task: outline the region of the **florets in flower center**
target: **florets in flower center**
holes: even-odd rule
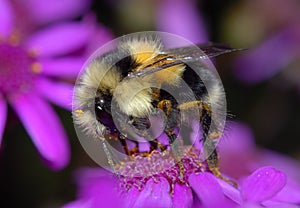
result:
[[[140,190],[144,187],[149,179],[153,179],[154,181],[158,181],[160,177],[166,178],[170,185],[170,190],[174,187],[175,183],[188,183],[189,176],[193,173],[203,172],[208,171],[208,167],[200,158],[200,151],[192,147],[185,147],[183,151],[184,154],[182,155],[181,160],[183,167],[183,177],[178,162],[169,151],[164,152],[154,151],[146,157],[140,155],[136,156],[130,160],[124,162],[120,165],[116,167],[116,171],[120,178],[120,185],[122,191],[127,191],[134,187]]]
[[[35,61],[34,57],[31,57],[29,53],[21,47],[17,45],[17,46],[12,45],[4,43],[0,43],[0,92],[5,95],[20,91],[24,91],[28,90],[31,86],[35,76],[35,74],[33,71],[35,65]]]

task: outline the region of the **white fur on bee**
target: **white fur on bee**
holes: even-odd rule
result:
[[[86,68],[86,73],[83,75],[82,80],[82,84],[96,89],[103,90],[114,90],[120,81],[120,75],[115,67],[109,66],[101,61],[95,60]]]
[[[157,54],[162,50],[163,46],[158,36],[153,35],[151,36],[137,35],[135,36],[130,38],[126,38],[121,41],[119,47],[130,51],[132,55],[141,53],[150,52],[152,52],[154,56],[155,55]]]
[[[103,136],[106,127],[102,125],[102,124],[98,122],[94,113],[95,112],[90,111],[86,111],[81,114],[76,115],[76,112],[73,114],[74,122],[82,128],[83,128],[83,131],[94,138],[98,138],[102,136]]]
[[[132,78],[134,79],[125,80],[118,85],[113,95],[113,98],[117,103],[121,111],[127,115],[131,115],[137,117],[142,117],[150,115],[153,109],[152,103],[152,94],[151,85],[149,82],[141,80],[138,78]]]

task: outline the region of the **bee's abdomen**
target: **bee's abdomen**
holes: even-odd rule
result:
[[[182,77],[184,80],[184,81],[190,88],[193,92],[195,96],[196,99],[199,100],[208,94],[207,91],[207,89],[204,83],[199,75],[193,69],[188,66],[186,66],[186,70],[184,72]]]

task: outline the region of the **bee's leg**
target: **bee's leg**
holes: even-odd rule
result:
[[[202,126],[203,132],[203,142],[204,152],[207,158],[206,160],[208,165],[209,170],[217,177],[233,185],[233,186],[237,187],[237,186],[236,182],[226,178],[221,174],[219,164],[219,157],[218,153],[216,149],[216,139],[222,134],[218,133],[218,132],[217,126],[213,123],[210,109],[208,105],[204,103],[202,103],[202,107],[200,117],[201,115],[201,117],[200,121]],[[211,130],[209,129],[212,128]]]
[[[155,139],[151,141],[149,141],[150,145],[150,152],[151,152],[156,149],[158,149],[162,152],[166,150],[168,148],[156,139]]]
[[[184,167],[181,158],[180,147],[179,149],[178,143],[175,142],[175,141],[177,137],[178,136],[174,133],[175,132],[171,130],[167,130],[165,131],[168,136],[169,144],[170,142],[171,151],[177,163],[179,168],[180,178],[183,183],[184,181]]]
[[[167,118],[166,126],[165,130],[164,130],[168,137],[168,138],[172,153],[179,167],[180,172],[180,176],[183,182],[184,168],[183,164],[181,160],[181,156],[179,148],[178,143],[175,142],[177,136],[174,132],[174,130],[177,126],[178,122],[177,123],[178,115],[178,111],[173,109],[172,108],[172,102],[169,100],[161,100],[158,104],[157,106],[164,112]]]
[[[149,141],[150,145],[150,152],[151,152],[157,149],[158,145],[157,141],[158,143],[158,141],[156,138],[155,140]]]
[[[111,168],[112,168],[113,172],[117,177],[118,175],[116,171],[116,164],[113,158],[113,155],[109,148],[109,145],[107,141],[108,136],[106,139],[102,137],[99,137],[99,141],[100,140],[105,154],[107,158],[107,161]]]
[[[198,108],[200,111],[200,120],[203,132],[202,140],[204,149],[204,154],[206,155],[207,159],[206,159],[208,166],[209,170],[216,176],[224,180],[225,181],[230,183],[236,186],[236,183],[222,176],[219,166],[219,158],[218,153],[216,149],[216,138],[220,138],[221,134],[218,129],[217,125],[214,122],[212,118],[212,113],[210,105],[206,103],[199,100],[195,101],[193,101],[180,104],[178,107],[181,110],[187,110],[194,109]]]
[[[119,134],[119,137],[118,138],[121,143],[122,146],[126,155],[130,156],[131,155],[127,144],[126,139],[127,139],[126,136],[122,135],[124,134]]]
[[[199,100],[195,100],[197,101],[194,101],[183,103],[178,106],[178,109],[183,110],[199,109],[200,111],[200,121],[202,126],[203,132],[203,142],[207,142],[207,143],[209,150],[208,152],[212,152],[212,150],[215,150],[215,146],[214,142],[209,142],[207,141],[212,141],[215,139],[219,138],[221,135],[218,130],[217,126],[215,124],[212,119],[212,114],[210,106],[206,103],[203,102]],[[217,157],[215,161],[217,162],[218,161]]]
[[[190,110],[199,109],[200,111],[200,118],[201,126],[203,123],[203,118],[204,114],[208,114],[209,118],[206,119],[209,119],[207,133],[206,137],[212,139],[218,138],[221,136],[216,125],[212,120],[212,114],[210,106],[206,103],[203,102],[199,100],[194,100],[196,101],[192,101],[180,104],[177,108],[180,110]],[[208,131],[210,130],[210,132],[208,135]]]
[[[216,139],[216,137],[212,137],[210,136],[210,132],[215,132],[215,131],[212,119],[210,107],[206,104],[205,103],[201,103],[200,108],[200,121],[202,126],[203,134],[203,138],[202,136],[203,141],[204,151],[207,158],[207,163],[210,170],[215,176],[220,177],[221,177],[221,174],[219,168],[219,157],[216,149],[216,145],[214,139]]]
[[[133,147],[130,151],[130,155],[133,155],[141,153],[140,152],[139,148],[139,144],[138,141],[132,141],[135,143],[135,147]]]

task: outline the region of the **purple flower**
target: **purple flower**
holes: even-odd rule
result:
[[[74,0],[56,1],[52,1],[46,2],[38,0],[30,0],[26,1],[20,0],[11,0],[10,3],[14,11],[17,14],[14,18],[15,24],[19,30],[24,31],[28,31],[28,29],[33,29],[39,26],[51,23],[58,21],[70,19],[86,13],[90,7],[92,0]]]
[[[231,146],[227,146],[221,150],[221,157],[222,168],[226,165],[227,175],[231,177],[230,172],[239,171],[234,175],[235,181],[239,184],[237,188],[211,174],[205,163],[200,162],[199,154],[199,150],[192,148],[186,151],[182,159],[184,167],[184,175],[180,176],[179,168],[174,159],[166,154],[155,152],[150,157],[135,157],[133,161],[126,161],[116,169],[117,173],[116,175],[106,172],[99,168],[91,168],[81,169],[77,174],[76,180],[79,186],[78,199],[66,205],[65,208],[82,207],[152,207],[267,207],[296,207],[300,205],[300,184],[289,172],[294,171],[299,174],[298,164],[292,164],[286,174],[278,169],[271,166],[260,166],[261,162],[255,160],[258,158],[249,158],[245,155],[254,145],[247,138],[245,144],[241,142]],[[246,136],[248,129],[243,125],[236,125],[231,128],[232,135]],[[227,154],[226,148],[230,153],[230,149],[237,154]],[[241,171],[241,166],[247,166],[246,171]],[[223,157],[232,164],[224,163]],[[248,171],[250,166],[255,167],[253,171]],[[219,145],[221,146],[227,142],[225,137],[223,143]],[[243,140],[242,136],[237,139]],[[262,160],[265,155],[261,154]],[[281,159],[278,156],[275,160]],[[242,131],[241,135],[238,131]],[[276,160],[274,163],[276,167]]]
[[[43,159],[52,169],[60,169],[66,166],[69,160],[69,147],[66,135],[60,122],[58,117],[48,101],[67,109],[71,109],[71,100],[73,84],[61,81],[63,80],[74,79],[80,70],[84,61],[84,57],[73,52],[81,51],[88,44],[91,37],[98,28],[88,21],[76,22],[61,22],[39,30],[22,31],[25,27],[19,28],[22,12],[15,10],[16,2],[19,6],[24,2],[16,1],[1,0],[0,5],[0,140],[2,137],[7,115],[7,104],[11,105],[19,117]],[[84,6],[83,1],[65,1],[62,4],[57,2],[52,4],[45,2],[30,0],[25,7],[32,6],[29,14],[34,16],[34,20],[38,19],[39,23],[44,23],[72,16],[79,13]],[[76,7],[74,10],[67,7],[63,11],[64,3],[68,5],[74,3]],[[30,22],[23,22],[24,25],[30,27]],[[51,18],[55,14],[58,16]]]
[[[300,43],[300,26],[299,22],[289,26],[269,37],[257,47],[242,55],[236,60],[235,67],[235,73],[238,78],[248,83],[256,83],[270,78],[296,60],[300,57],[300,51],[299,47]],[[294,79],[300,75],[290,69],[289,76],[290,80]],[[300,86],[300,79],[297,79],[296,81]]]
[[[265,166],[271,166],[277,169],[284,171],[287,176],[292,179],[296,181],[300,181],[300,167],[299,163],[291,158],[275,152],[257,147],[254,141],[254,137],[250,128],[246,125],[242,123],[232,123],[230,126],[230,131],[226,132],[224,138],[220,142],[219,146],[220,162],[221,168],[224,173],[236,179],[240,179],[242,176],[247,175],[251,173],[260,167]],[[233,158],[235,162],[232,162]]]
[[[181,36],[192,42],[196,44],[198,43],[207,42],[208,38],[204,22],[202,18],[197,9],[196,1],[192,0],[163,0],[159,2],[157,9],[156,20],[157,29],[160,31],[167,32]]]
[[[299,72],[299,64],[298,60],[300,55],[299,46],[300,41],[299,6],[298,1],[292,0],[283,1],[281,0],[274,0],[273,7],[270,7],[270,2],[267,0],[261,1],[244,1],[238,4],[229,11],[227,17],[224,18],[227,37],[231,39],[230,41],[249,49],[239,56],[234,64],[235,72],[236,77],[242,81],[251,84],[259,83],[272,77],[280,72],[280,76],[292,84],[298,86],[300,85]]]
[[[230,176],[244,185],[244,176],[253,172],[263,166],[271,166],[284,172],[286,176],[286,185],[271,199],[262,203],[271,207],[295,207],[292,203],[300,205],[300,183],[299,185],[300,177],[299,173],[300,171],[300,166],[298,162],[288,157],[272,151],[256,147],[254,141],[253,135],[250,129],[247,125],[240,123],[233,123],[230,128],[230,130],[221,141],[219,145],[220,161],[222,172]],[[274,191],[276,186],[275,182],[281,183],[279,179],[274,180],[274,185],[272,182],[272,187],[274,187]],[[279,204],[283,202],[287,202],[291,204]],[[283,181],[283,176],[278,175],[279,176]],[[255,177],[254,172],[252,176]],[[260,172],[255,175],[261,174]]]

